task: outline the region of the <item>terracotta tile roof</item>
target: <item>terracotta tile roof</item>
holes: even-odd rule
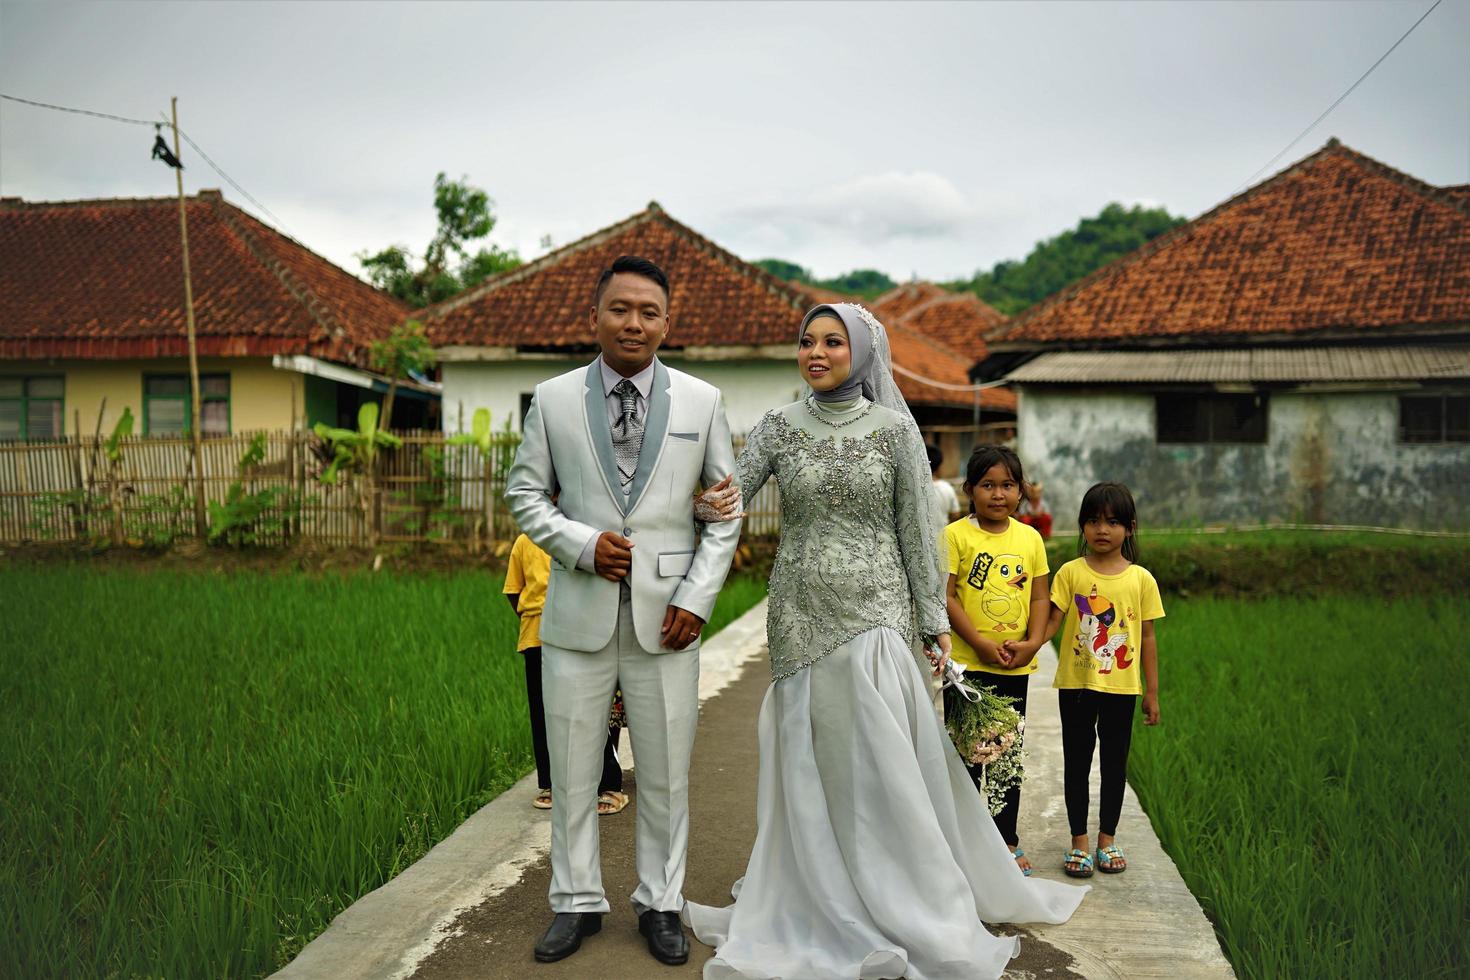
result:
[[[1470,206],[1458,189],[1437,189],[1333,141],[1319,151],[1202,216],[1158,238],[1018,316],[989,336],[992,350],[1023,348],[1040,343],[1116,343],[1138,338],[1160,340],[1300,339],[1305,335],[1373,337],[1410,328],[1419,333],[1470,328]]]
[[[655,202],[644,211],[518,268],[494,277],[421,313],[434,345],[513,346],[540,349],[588,347],[596,345],[588,320],[594,285],[601,272],[620,254],[645,256],[664,269],[671,283],[670,305],[672,324],[666,347],[782,344],[793,343],[794,333],[809,299],[793,286],[736,257],[668,216]]]
[[[951,293],[945,290],[943,294],[909,309],[900,321],[924,333],[966,356],[973,362],[983,358],[987,352],[985,335],[1005,322],[1006,317],[971,293]]]
[[[974,405],[972,392],[950,390],[927,383],[924,379],[959,386],[971,384],[968,374],[972,361],[910,326],[905,319],[886,324],[899,388],[910,405],[957,407],[969,407]],[[981,406],[986,410],[1016,411],[1016,400],[1013,392],[1006,388],[990,388],[981,391]]]
[[[29,358],[44,357],[113,358],[183,356],[187,350],[177,198],[32,203],[9,199],[0,204],[0,357]],[[216,190],[186,200],[198,347],[201,356],[300,354],[365,365],[367,345],[407,317],[407,307],[225,201]]]
[[[540,350],[576,350],[596,347],[587,319],[593,285],[601,271],[621,254],[637,254],[655,261],[670,276],[672,325],[665,347],[771,345],[794,345],[796,328],[805,312],[815,304],[852,301],[839,293],[802,283],[788,283],[743,260],[671,218],[654,202],[648,209],[515,270],[500,275],[420,313],[435,346],[509,346]],[[950,384],[968,385],[967,371],[971,360],[920,334],[901,340],[893,329],[895,361],[917,374]],[[969,392],[951,392],[904,377],[900,385],[911,404],[967,407],[973,403]],[[1013,411],[1015,399],[1007,392],[987,391],[983,406]]]
[[[932,301],[950,295],[949,291],[933,283],[921,281],[901,284],[884,293],[871,302],[870,308],[882,319],[899,319],[916,308]]]

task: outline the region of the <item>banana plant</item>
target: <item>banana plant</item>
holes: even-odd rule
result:
[[[334,459],[319,477],[320,482],[332,485],[338,484],[344,471],[357,470],[362,477],[357,481],[358,503],[369,546],[376,547],[379,530],[375,500],[376,463],[381,449],[401,447],[402,439],[379,427],[379,405],[369,401],[359,408],[357,430],[330,427],[323,423],[317,423],[312,430],[331,447],[334,453]]]
[[[509,467],[508,459],[518,439],[510,428],[510,417],[506,418],[504,428],[499,432],[493,431],[491,413],[486,408],[478,408],[473,414],[470,432],[453,435],[446,438],[446,445],[473,445],[479,450],[482,466],[483,506],[481,515],[477,518],[472,538],[472,550],[478,551],[482,532],[493,540],[496,532],[493,488],[497,482],[497,473]]]
[[[403,440],[378,426],[379,407],[376,403],[366,402],[359,409],[357,430],[332,427],[320,422],[315,425],[313,431],[333,449],[335,455],[332,461],[319,477],[320,482],[332,485],[338,484],[344,470],[356,469],[364,473],[370,473],[381,449],[401,447]]]

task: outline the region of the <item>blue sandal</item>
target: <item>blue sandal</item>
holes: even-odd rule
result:
[[[1099,847],[1095,853],[1096,866],[1098,870],[1106,874],[1119,874],[1127,870],[1126,856],[1121,848],[1115,843],[1105,847]],[[1122,866],[1109,866],[1119,861],[1123,862]]]
[[[1067,852],[1064,858],[1063,869],[1068,876],[1076,878],[1089,878],[1094,874],[1093,861],[1083,850],[1074,848]],[[1071,868],[1072,864],[1078,865],[1077,869]]]
[[[1018,847],[1011,851],[1013,858],[1019,858],[1025,856],[1025,852]],[[1030,867],[1020,869],[1022,874],[1027,877],[1031,876],[1034,869]]]

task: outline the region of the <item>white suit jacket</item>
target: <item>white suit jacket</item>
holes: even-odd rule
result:
[[[697,539],[691,494],[733,473],[735,462],[720,390],[656,360],[638,466],[626,500],[621,491],[598,362],[538,384],[523,426],[523,439],[508,477],[505,499],[521,530],[553,558],[540,631],[542,641],[569,650],[597,651],[609,644],[617,623],[620,585],[575,567],[588,541],[606,531],[618,532],[633,542],[630,584],[635,630],[640,645],[649,653],[668,652],[659,642],[666,606],[673,604],[708,620],[734,555],[741,523],[737,521],[709,525]],[[552,491],[560,486],[559,504],[551,503]]]

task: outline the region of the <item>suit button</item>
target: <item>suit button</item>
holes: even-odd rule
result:
[[[629,527],[624,527],[622,533],[626,537],[632,533],[632,529]]]

